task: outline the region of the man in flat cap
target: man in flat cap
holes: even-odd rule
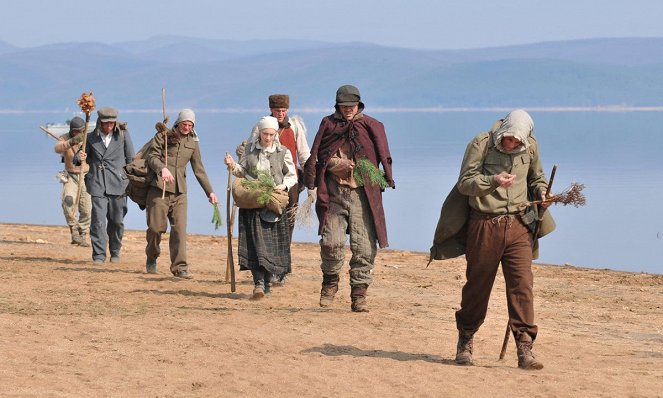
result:
[[[310,150],[306,136],[306,127],[301,117],[296,115],[291,117],[287,114],[290,107],[289,95],[285,94],[273,94],[268,97],[268,105],[270,109],[270,115],[276,118],[279,124],[279,128],[276,138],[281,145],[289,149],[295,165],[298,179],[298,183],[288,190],[289,198],[289,202],[285,211],[289,218],[289,241],[291,244],[295,221],[295,217],[299,199],[300,192],[304,189],[303,184],[303,174],[302,170],[306,162],[310,156]],[[258,123],[253,128],[249,137],[243,144],[252,142],[252,140],[257,139],[259,132]],[[286,274],[273,276],[272,285],[280,285],[285,284]],[[309,195],[315,195],[315,189],[309,190]],[[239,152],[243,152],[241,148]]]
[[[85,178],[86,187],[92,198],[92,212],[90,234],[92,246],[92,255],[93,263],[98,264],[104,263],[107,256],[107,246],[110,253],[110,262],[119,263],[124,227],[123,220],[127,210],[127,199],[125,193],[128,181],[124,171],[124,166],[131,162],[135,156],[134,147],[125,123],[119,123],[117,119],[118,113],[116,109],[109,107],[103,107],[98,110],[98,117],[95,129],[89,133],[84,150],[80,152],[75,159],[76,162],[85,161],[89,164],[90,169]]]
[[[91,246],[87,243],[86,236],[90,228],[91,210],[91,198],[84,184],[83,183],[81,193],[77,207],[74,206],[75,199],[78,192],[78,179],[83,168],[83,175],[87,174],[89,167],[87,163],[80,165],[75,165],[73,161],[75,154],[79,151],[84,133],[85,123],[83,119],[79,117],[74,117],[70,122],[70,129],[68,133],[62,135],[54,148],[55,152],[61,154],[66,169],[60,174],[63,185],[62,196],[62,207],[66,221],[70,229],[71,237],[71,244],[75,244],[79,246],[86,247]]]
[[[351,307],[353,312],[368,312],[366,297],[367,290],[372,281],[372,271],[377,252],[376,241],[381,248],[388,247],[386,224],[382,201],[382,191],[387,187],[395,188],[392,173],[392,160],[383,123],[363,113],[364,106],[358,89],[351,85],[344,85],[337,90],[336,97],[335,113],[323,118],[313,143],[310,157],[304,167],[304,181],[308,189],[317,188],[316,210],[319,221],[321,264],[323,279],[319,305],[323,307],[331,306],[338,287],[340,272],[344,263],[346,234],[349,234],[351,253],[350,265]],[[384,171],[379,170],[380,163]]]

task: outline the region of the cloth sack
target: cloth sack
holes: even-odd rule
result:
[[[248,209],[256,209],[265,207],[278,215],[282,215],[289,201],[289,197],[287,192],[273,190],[270,198],[267,204],[265,205],[258,203],[258,198],[261,194],[261,192],[257,190],[252,190],[244,186],[242,183],[246,178],[235,178],[232,184],[232,194],[234,202],[239,208]]]

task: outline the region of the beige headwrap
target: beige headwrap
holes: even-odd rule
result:
[[[506,153],[517,153],[527,150],[531,144],[528,139],[528,137],[533,131],[534,122],[528,113],[520,108],[511,112],[505,117],[500,126],[493,134],[494,146],[500,151]],[[504,149],[501,144],[503,137],[516,137],[522,144],[513,151],[509,152]]]

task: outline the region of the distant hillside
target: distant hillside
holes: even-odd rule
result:
[[[100,102],[124,108],[154,109],[160,107],[160,89],[167,87],[170,107],[190,106],[200,108],[263,107],[265,95],[274,92],[289,92],[293,99],[293,107],[331,107],[334,92],[339,85],[349,83],[359,86],[369,106],[398,107],[544,106],[661,105],[663,98],[663,39],[605,39],[552,42],[497,48],[433,51],[386,47],[362,43],[329,43],[301,40],[225,41],[169,36],[160,36],[148,40],[113,44],[89,43],[68,43],[30,48],[19,48],[0,42],[0,109],[24,110],[72,108],[80,92],[92,90]]]

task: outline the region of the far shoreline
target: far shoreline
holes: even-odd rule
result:
[[[580,271],[589,271],[594,272],[599,271],[606,272],[623,273],[633,275],[646,275],[659,276],[663,274],[640,271],[629,271],[619,270],[603,267],[580,266],[571,264],[561,264],[541,263],[534,261],[533,266],[553,267],[561,269],[572,269]],[[4,222],[0,222],[0,226],[6,225],[7,226],[41,227],[62,228],[66,230],[66,227],[62,225],[44,224],[20,223]],[[397,253],[404,253],[420,255],[424,256],[428,259],[429,253],[425,252],[409,250],[384,248],[378,250],[382,252]],[[196,236],[203,236],[212,238],[221,236],[225,238],[227,235],[216,235],[187,232],[187,235]],[[302,245],[311,245],[317,247],[318,243],[302,241],[293,241],[293,244]],[[443,261],[433,261],[430,265],[422,267],[427,268],[435,266]],[[127,228],[125,231],[140,233],[144,231],[139,229],[131,229]],[[237,240],[236,235],[232,239]],[[0,243],[4,243],[0,239]]]

